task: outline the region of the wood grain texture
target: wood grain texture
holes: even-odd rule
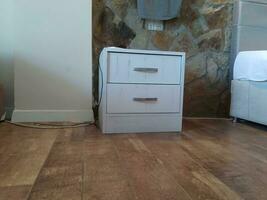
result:
[[[27,185],[32,185],[34,182],[42,166],[46,159],[55,139],[56,139],[57,133],[56,131],[41,130],[22,128],[6,124],[1,126],[0,131],[0,187],[10,186]]]
[[[0,200],[27,200],[27,198],[31,189],[31,186],[11,186],[9,187],[0,187]]]
[[[97,130],[92,130],[90,135],[87,135],[84,145],[84,156],[85,160],[84,177],[83,192],[84,190],[83,200],[90,200],[94,199],[101,200],[110,199],[123,200],[127,199],[131,200],[135,199],[135,194],[130,184],[129,180],[128,175],[123,167],[122,162],[110,138],[103,135]]]
[[[220,120],[184,120],[184,130],[182,134],[134,134],[104,135],[94,126],[72,129],[48,130],[38,130],[15,127],[7,124],[0,124],[0,200],[12,199],[19,200],[132,200],[138,199],[143,200],[243,200],[266,200],[267,192],[265,188],[267,181],[266,175],[267,171],[267,128],[248,124],[234,124],[230,121]]]
[[[80,138],[80,134],[75,131],[71,129],[67,129],[61,131],[57,138],[45,163],[33,187],[30,195],[29,200],[50,199],[56,200],[61,199],[68,200],[72,200],[81,199],[82,195],[82,185],[83,167],[82,148],[83,144]]]

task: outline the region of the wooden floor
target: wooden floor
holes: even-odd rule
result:
[[[0,200],[108,200],[216,200],[228,200],[245,199],[250,200],[267,199],[267,129],[240,124],[233,124],[229,121],[219,120],[184,120],[184,131],[181,135],[173,134],[140,134],[118,135],[103,135],[93,126],[84,128],[53,130],[41,130],[17,127],[9,124],[0,124]]]

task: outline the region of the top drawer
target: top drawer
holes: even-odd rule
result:
[[[113,52],[109,54],[108,61],[108,83],[140,83],[163,84],[180,84],[181,76],[181,64],[182,58],[181,56],[167,55],[160,55],[142,54],[120,53],[113,53]]]

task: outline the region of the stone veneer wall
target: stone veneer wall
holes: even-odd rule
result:
[[[98,60],[99,54],[102,48],[108,46],[117,46],[131,48],[159,50],[184,51],[187,53],[186,69],[186,77],[184,111],[184,116],[201,117],[224,117],[228,116],[229,110],[229,61],[233,0],[183,0],[181,13],[178,18],[166,22],[164,31],[160,32],[149,31],[144,29],[144,21],[138,17],[136,6],[136,0],[93,0],[93,27],[94,65],[94,96],[98,97]]]

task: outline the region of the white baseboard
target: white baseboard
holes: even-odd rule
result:
[[[218,117],[183,117],[183,119],[194,120],[226,120],[227,121],[232,120],[229,116],[229,118],[220,117],[216,118]]]
[[[13,113],[12,120],[12,122],[74,122],[78,123],[83,122],[90,122],[94,121],[94,117],[93,112],[92,110],[19,110],[15,109]]]

